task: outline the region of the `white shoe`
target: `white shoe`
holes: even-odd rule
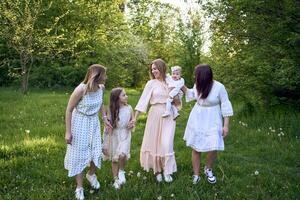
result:
[[[165,112],[162,116],[164,118],[165,118],[171,115],[170,114],[169,112]]]
[[[204,172],[204,173],[207,177],[208,182],[212,184],[216,183],[216,178],[213,174],[213,172],[211,168],[207,168],[205,165]]]
[[[82,187],[78,188],[76,188],[75,193],[75,198],[78,200],[84,200],[84,192]]]
[[[126,183],[125,172],[124,170],[119,170],[118,175],[119,183],[121,184],[125,184]]]
[[[173,179],[171,175],[169,174],[164,174],[164,180],[169,183],[173,181]]]
[[[100,184],[98,180],[97,181],[97,176],[95,174],[91,175],[90,176],[87,172],[86,177],[87,179],[90,183],[93,189],[99,190],[98,189],[100,188]]]
[[[115,182],[114,180],[113,186],[116,190],[120,189],[121,185],[119,180],[116,176],[115,178]]]
[[[156,178],[157,182],[162,182],[163,181],[162,174],[160,173],[156,175]]]
[[[192,181],[195,186],[200,180],[200,176],[196,175],[193,175],[192,177]]]

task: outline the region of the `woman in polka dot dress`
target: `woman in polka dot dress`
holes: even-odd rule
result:
[[[88,165],[90,168],[86,176],[91,185],[95,189],[99,189],[100,185],[95,174],[96,168],[99,168],[101,164],[101,156],[102,152],[101,141],[100,124],[98,116],[98,112],[101,111],[105,126],[111,126],[107,119],[102,102],[104,85],[106,78],[106,68],[98,64],[94,64],[89,67],[86,75],[84,81],[77,86],[71,96],[66,111],[66,130],[65,139],[67,144],[67,150],[64,163],[65,167],[68,171],[68,176],[71,177],[76,176],[77,187],[75,191],[76,199],[84,200],[83,185],[83,171]]]

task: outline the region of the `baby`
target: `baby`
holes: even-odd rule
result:
[[[172,75],[171,77],[168,73],[166,80],[168,86],[170,90],[169,94],[169,98],[167,100],[166,105],[166,109],[162,117],[167,117],[172,114],[173,114],[173,118],[174,120],[179,116],[178,109],[175,105],[171,105],[175,97],[176,98],[180,101],[181,104],[181,99],[183,94],[181,90],[181,89],[184,85],[184,80],[185,79],[181,78],[181,72],[182,70],[180,66],[173,66],[175,67],[171,67]]]

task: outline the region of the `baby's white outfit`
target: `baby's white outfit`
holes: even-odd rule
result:
[[[164,114],[163,113],[163,117],[170,116],[168,115],[173,114],[174,118],[179,115],[178,113],[178,109],[173,105],[172,104],[174,97],[178,95],[181,102],[182,95],[183,97],[183,93],[181,90],[182,87],[184,86],[185,82],[183,78],[178,79],[180,80],[174,80],[168,73],[166,77],[166,82],[168,86],[171,90],[169,93],[169,97],[166,103],[166,110]]]

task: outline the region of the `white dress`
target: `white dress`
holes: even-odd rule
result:
[[[64,165],[68,172],[68,176],[71,177],[81,173],[84,169],[92,160],[99,169],[101,165],[101,157],[102,153],[101,142],[100,123],[99,120],[98,113],[102,104],[103,93],[103,89],[99,89],[95,92],[89,92],[83,96],[79,102],[76,106],[72,113],[71,127],[72,139],[72,143],[67,145],[67,151],[65,156]],[[80,84],[85,90],[85,84]]]
[[[198,152],[205,152],[217,150],[224,150],[224,143],[222,135],[222,131],[223,123],[222,116],[224,117],[233,116],[233,111],[231,103],[228,98],[228,95],[224,85],[217,81],[214,81],[211,91],[206,99],[199,99],[195,85],[193,89],[188,89],[186,96],[186,101],[197,100],[197,101],[192,110],[189,117],[185,131],[184,138],[186,145],[192,148]]]
[[[119,113],[119,119],[117,122],[116,128],[114,128],[112,134],[110,134],[106,132],[104,132],[103,137],[103,148],[108,150],[108,155],[104,155],[104,160],[111,160],[115,162],[117,162],[119,158],[120,155],[125,155],[128,160],[130,157],[130,152],[131,134],[131,130],[127,128],[128,125],[132,115],[132,107],[129,105],[120,108]]]

